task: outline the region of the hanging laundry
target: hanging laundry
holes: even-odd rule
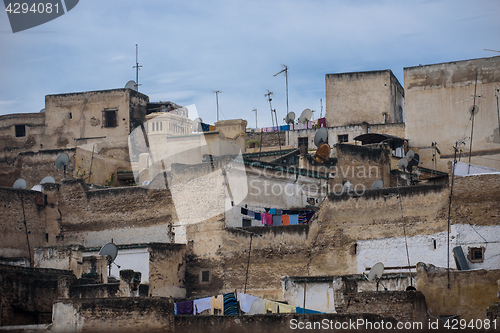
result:
[[[266,213],[269,213],[270,212],[270,208],[265,208]]]
[[[326,118],[324,117],[325,118],[320,118],[318,119],[318,123],[319,127],[325,127],[325,128],[327,127],[326,122]]]
[[[255,216],[255,212],[252,210],[248,210],[248,216],[252,218],[256,217]]]
[[[250,315],[261,314],[265,314],[264,307],[264,299],[258,298],[260,299],[256,299],[252,304],[250,309],[248,313]]]
[[[209,131],[215,131],[215,129],[216,129],[214,125],[209,125]]]
[[[299,220],[299,215],[295,215],[296,214],[292,215],[289,215],[290,221],[290,225],[297,225]]]
[[[219,295],[215,297],[213,295],[210,299],[211,311],[211,315],[214,315],[216,309],[220,310],[222,315],[223,313],[224,315],[224,304],[223,295]]]
[[[199,314],[205,310],[210,309],[211,309],[211,301],[210,303],[211,297],[207,297],[205,298],[197,299],[193,301],[194,307],[194,314]]]
[[[209,126],[211,125],[204,123],[200,123],[202,128],[202,131],[205,132],[209,131]]]
[[[315,310],[305,309],[305,312],[303,308],[297,306],[296,309],[296,313],[299,314],[306,313],[304,314],[321,314],[326,312],[315,311],[317,310]]]
[[[289,215],[282,215],[282,225],[290,225],[290,219]]]
[[[243,312],[249,313],[251,308],[254,301],[260,299],[259,297],[254,296],[238,292],[238,301],[240,308]]]
[[[224,294],[224,315],[238,315],[238,305],[235,296],[234,292],[230,292],[232,293]]]
[[[264,299],[264,314],[268,313],[268,311],[272,313],[278,313],[278,303],[276,302]]]
[[[243,207],[241,209],[241,214],[246,215],[248,215],[248,209],[247,209]]]
[[[306,213],[306,223],[308,223],[311,219],[312,217],[315,213],[316,212],[313,211]]]
[[[273,224],[273,215],[265,213],[263,213],[264,215],[265,225],[272,226]]]
[[[274,226],[281,226],[282,224],[282,216],[280,215],[273,215],[272,218],[273,223],[271,224]]]
[[[269,211],[270,214],[275,215],[276,213],[276,209],[275,208],[271,208]]]
[[[278,303],[279,311],[280,315],[282,313],[295,313],[296,309],[296,306],[288,305],[289,304]]]
[[[261,213],[255,213],[255,217],[254,217],[256,220],[261,221]]]
[[[177,314],[180,315],[192,315],[193,313],[193,300],[189,300],[191,301],[178,302],[176,303],[177,305]]]
[[[276,215],[282,215],[282,210],[280,209],[276,209]]]

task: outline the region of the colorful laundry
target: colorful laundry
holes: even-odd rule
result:
[[[193,300],[188,300],[190,301],[178,302],[176,303],[177,307],[177,314],[180,315],[191,315],[194,313],[193,310]]]
[[[296,310],[296,306],[288,305],[289,304],[278,303],[279,311],[279,313],[295,313]]]
[[[276,213],[276,209],[275,208],[271,208],[269,211],[269,214],[275,215]]]
[[[205,310],[210,309],[211,309],[211,297],[207,297],[205,298],[197,299],[193,301],[194,307],[194,314],[199,314]]]
[[[265,213],[264,214],[263,212],[264,216],[265,225],[272,226],[273,224],[273,215]]]
[[[256,220],[261,221],[262,220],[261,217],[261,213],[255,213],[255,217],[254,217]]]
[[[290,219],[289,215],[282,215],[282,225],[290,225]]]
[[[272,225],[275,226],[281,226],[282,224],[282,216],[280,215],[273,215],[272,218]]]
[[[213,295],[210,299],[211,310],[211,314],[214,315],[216,309],[220,310],[222,315],[223,313],[224,315],[224,304],[223,295],[219,295],[215,297]]]
[[[255,300],[261,299],[261,298],[254,296],[238,292],[238,301],[240,308],[243,312],[249,313],[251,309],[252,305]]]
[[[290,225],[297,225],[299,221],[299,215],[289,215],[290,223]]]
[[[234,292],[230,292],[232,293],[224,294],[224,315],[238,315],[238,306]]]
[[[255,216],[255,212],[252,210],[248,210],[248,214],[247,215],[252,218],[256,217]]]
[[[276,302],[264,299],[264,310],[263,314],[265,314],[269,312],[274,313],[278,313],[278,303]]]
[[[325,127],[325,128],[327,127],[326,122],[326,118],[319,118],[318,121],[318,126],[321,127]]]

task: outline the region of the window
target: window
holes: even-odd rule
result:
[[[485,248],[483,247],[470,247],[468,248],[469,252],[467,258],[471,263],[482,263],[484,260],[484,254]]]
[[[117,123],[116,110],[104,110],[103,113],[103,127],[117,127]]]
[[[210,276],[211,278],[210,270],[201,270],[200,273],[200,283],[203,283],[210,282]]]
[[[26,126],[24,125],[15,125],[15,133],[16,137],[25,137],[26,135]]]
[[[338,142],[341,143],[348,142],[348,134],[343,134],[345,135],[338,135]]]
[[[245,217],[242,221],[242,227],[250,227],[251,225],[251,219],[245,219]]]
[[[298,146],[300,149],[300,146],[304,145],[306,149],[307,152],[308,146],[308,137],[299,137],[298,140]]]

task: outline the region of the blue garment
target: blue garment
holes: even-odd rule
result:
[[[224,315],[238,315],[238,306],[234,292],[226,294],[223,295],[224,303]]]
[[[273,226],[281,226],[282,224],[282,216],[280,215],[273,215],[272,220],[273,218]]]
[[[276,214],[276,209],[272,208],[269,210],[269,214],[273,214],[272,215]]]
[[[261,221],[261,213],[255,213],[255,219],[259,221]]]
[[[296,215],[292,215],[288,216],[290,217],[290,225],[297,225],[298,223],[298,217],[300,216]]]
[[[296,309],[296,313],[299,314],[305,313],[306,314],[324,314],[325,312],[316,311],[316,310],[305,309],[305,311],[303,311],[303,308],[297,306]]]
[[[252,218],[256,217],[255,216],[255,212],[252,210],[248,210],[248,216]]]

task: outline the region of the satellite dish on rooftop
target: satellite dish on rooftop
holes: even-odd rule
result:
[[[379,262],[378,262],[371,268],[369,273],[368,275],[368,279],[371,283],[372,282],[375,280],[379,280],[382,275],[384,271],[384,267],[383,263]]]
[[[410,160],[414,157],[415,153],[414,150],[409,150],[406,155],[406,159],[409,160]]]
[[[414,167],[418,166],[419,162],[419,155],[415,153],[411,160],[410,159],[406,168],[411,174],[413,167]]]
[[[372,188],[373,189],[382,189],[384,186],[383,181],[379,179],[380,180],[377,180],[373,183]]]
[[[286,122],[284,123],[290,124],[294,123],[295,117],[295,113],[293,112],[289,112],[286,116],[284,120]]]
[[[316,162],[321,163],[323,163],[329,158],[330,154],[330,146],[326,143],[324,143],[320,145],[316,151],[315,157],[314,157]]]
[[[38,184],[34,186],[30,189],[33,191],[43,192],[43,190],[42,185]]]
[[[312,115],[312,111],[309,109],[305,109],[301,114],[298,120],[298,123],[305,124],[311,119]]]
[[[27,183],[24,179],[20,178],[15,181],[13,185],[13,188],[20,189],[26,189],[27,187]]]
[[[328,132],[326,128],[324,126],[317,131],[315,136],[314,138],[314,142],[317,147],[319,147],[323,144],[328,142]]]
[[[133,80],[131,80],[127,82],[125,86],[125,89],[130,89],[135,90],[136,88],[136,82]]]
[[[408,160],[406,158],[402,158],[398,163],[397,165],[398,169],[403,170],[408,166]]]
[[[48,176],[44,177],[40,182],[40,185],[47,183],[55,183],[55,181],[54,177],[50,176]]]
[[[67,167],[69,163],[69,158],[68,154],[64,153],[62,153],[58,155],[54,164],[58,170],[62,170],[66,168],[64,167]]]
[[[38,112],[40,113],[44,113],[45,112],[45,108],[43,108]]]
[[[195,119],[192,125],[192,131],[195,132],[203,132],[201,125],[202,121],[203,122],[201,118],[199,117]]]
[[[110,242],[110,243],[105,244],[100,250],[98,254],[104,256],[106,256],[108,261],[108,265],[112,265],[110,264],[114,262],[118,253],[118,249],[116,245],[114,243]]]

